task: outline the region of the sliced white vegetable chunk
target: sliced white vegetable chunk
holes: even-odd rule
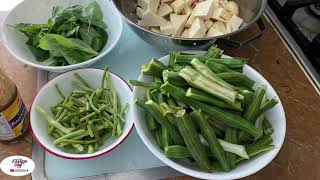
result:
[[[187,37],[192,38],[201,38],[205,37],[206,33],[206,29],[204,21],[199,18],[196,18],[191,27],[189,31],[189,36]]]
[[[165,3],[162,3],[159,8],[157,12],[158,15],[163,17],[168,15],[173,12],[173,10],[171,6]]]
[[[194,15],[194,10],[193,10],[187,21],[186,26],[188,28],[190,28],[191,27],[193,23],[196,18]]]
[[[188,18],[188,16],[186,15],[180,15],[172,13],[171,15],[170,13],[170,20],[174,28],[174,35],[176,36],[180,36],[180,35],[184,29],[186,22]]]
[[[231,19],[226,23],[228,27],[229,25],[231,29],[231,32],[237,31],[240,27],[243,22],[243,20],[239,17],[235,15],[233,15]]]
[[[181,35],[181,37],[186,38],[188,38],[189,34],[189,29],[185,29]]]
[[[141,19],[142,18],[142,14],[143,14],[145,10],[139,7],[137,7],[136,12],[137,16]]]
[[[139,6],[143,9],[147,9],[148,7],[149,0],[138,0],[138,6]]]
[[[165,35],[171,35],[175,33],[175,30],[171,22],[168,22],[166,25],[162,26],[160,26],[160,32]]]
[[[186,5],[190,6],[190,7],[197,1],[195,0],[185,0]]]
[[[194,9],[194,13],[193,15],[197,17],[199,17],[203,19],[209,19],[213,12],[213,6],[214,8],[213,0],[208,0],[206,1],[202,1],[204,2],[197,3]]]
[[[147,0],[149,1],[148,5],[148,9],[156,13],[158,9],[160,1],[161,0]]]
[[[220,21],[217,21],[213,23],[212,26],[213,27],[224,34],[228,33],[227,32],[227,30],[224,23]]]
[[[192,11],[193,10],[191,6],[190,6],[185,3],[184,10],[184,12],[187,16],[191,15]]]
[[[171,2],[171,7],[172,7],[174,12],[177,14],[181,13],[184,8],[185,2],[185,0],[175,0],[172,4]]]
[[[239,8],[237,4],[238,3],[236,3],[233,1],[229,1],[224,5],[224,9],[228,10],[229,11],[234,15],[238,16],[239,14]]]
[[[162,26],[166,24],[167,22],[167,20],[162,17],[157,15],[152,11],[148,9],[148,10],[145,11],[142,16],[141,20],[141,24],[144,24],[144,26]]]
[[[159,28],[157,27],[153,27],[152,26],[151,31],[158,33],[161,33]]]
[[[223,8],[216,8],[218,9],[214,9],[212,12],[211,18],[215,19],[216,20],[226,22],[230,20],[233,14],[232,13],[228,11]]]
[[[210,27],[206,35],[206,37],[213,37],[222,35],[224,34],[215,28],[214,27]]]
[[[205,25],[207,30],[212,26],[213,22],[214,21],[208,20],[203,21],[205,22]]]
[[[227,31],[227,33],[231,33],[232,31],[230,24],[226,23],[224,23]]]

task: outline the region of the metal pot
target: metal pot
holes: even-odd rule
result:
[[[220,36],[205,38],[186,38],[174,37],[156,33],[137,25],[138,19],[136,14],[137,0],[112,0],[116,7],[124,18],[126,22],[135,33],[142,39],[148,43],[159,48],[164,49],[169,51],[176,50],[199,50],[207,48],[218,40],[223,42],[225,44],[234,47],[239,47],[244,44],[252,41],[256,39],[261,35],[265,28],[263,22],[260,18],[266,8],[267,0],[234,0],[239,6],[240,16],[244,21],[240,29],[234,32],[230,33]],[[230,40],[229,37],[246,29],[258,21],[260,31],[249,39],[243,42],[238,42]]]

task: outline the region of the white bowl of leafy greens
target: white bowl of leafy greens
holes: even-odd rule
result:
[[[103,0],[57,0],[53,1],[49,0],[25,0],[12,9],[4,21],[4,25],[2,31],[2,37],[4,45],[13,56],[20,61],[28,65],[49,71],[61,72],[88,66],[94,63],[100,59],[114,48],[120,38],[123,26],[121,17],[116,10],[112,2]]]

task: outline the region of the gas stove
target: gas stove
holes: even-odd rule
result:
[[[289,46],[289,47],[297,57],[304,69],[318,89],[320,89],[320,0],[268,0],[268,4],[269,6],[266,11],[267,14],[282,36]]]

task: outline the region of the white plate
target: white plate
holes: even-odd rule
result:
[[[108,39],[107,43],[104,48],[99,54],[99,55],[91,59],[84,62],[72,65],[64,66],[49,66],[42,62],[38,62],[33,55],[26,45],[27,37],[23,34],[13,28],[6,26],[9,25],[14,25],[20,23],[46,23],[50,16],[52,11],[52,7],[57,5],[65,7],[78,4],[80,5],[84,5],[91,2],[91,0],[24,0],[9,12],[3,23],[2,36],[3,43],[8,50],[15,58],[23,63],[27,64],[31,66],[39,68],[44,70],[56,72],[63,72],[74,69],[80,68],[87,67],[94,63],[110,52],[115,46],[118,42],[120,38],[123,27],[122,19],[120,15],[116,9],[111,1],[105,0],[97,0],[103,12],[103,20],[107,26]]]
[[[130,105],[125,117],[125,122],[122,135],[118,137],[112,137],[106,140],[102,146],[97,151],[92,154],[75,154],[64,150],[57,147],[53,144],[53,138],[48,135],[48,123],[46,119],[40,114],[35,111],[36,105],[41,107],[52,116],[51,112],[50,107],[56,104],[61,101],[61,98],[56,91],[55,84],[58,84],[62,91],[65,95],[69,95],[75,88],[71,84],[72,81],[75,81],[73,74],[77,72],[95,89],[100,87],[101,81],[103,74],[103,70],[99,69],[89,68],[85,68],[67,72],[56,77],[47,83],[39,92],[33,102],[30,112],[30,123],[32,134],[36,141],[47,151],[55,155],[63,158],[80,160],[81,159],[85,159],[97,157],[110,152],[117,147],[126,139],[130,132],[133,128],[133,120],[131,114],[131,105]],[[127,101],[129,104],[132,96],[132,91],[129,85],[122,78],[117,75],[112,73],[110,77],[113,86],[117,91],[122,109]]]
[[[135,126],[141,138],[150,151],[162,161],[166,164],[175,169],[185,174],[199,178],[206,179],[236,179],[244,177],[255,173],[263,168],[272,161],[279,151],[284,141],[286,128],[286,122],[284,110],[281,102],[278,96],[275,91],[265,78],[252,68],[248,65],[244,65],[244,74],[245,74],[256,82],[254,88],[263,85],[267,85],[267,98],[276,97],[280,102],[273,108],[265,113],[266,117],[270,122],[274,128],[274,132],[272,136],[275,147],[273,150],[263,153],[245,162],[239,164],[235,169],[230,172],[215,172],[215,171],[208,173],[202,171],[193,164],[187,163],[186,161],[180,160],[170,159],[164,156],[164,152],[158,145],[156,141],[150,131],[148,130],[147,125],[145,120],[144,111],[135,104],[135,100],[138,98],[143,98],[145,94],[145,90],[142,88],[134,88],[132,101],[131,103],[133,107],[133,114],[135,121]],[[151,82],[153,78],[143,75],[141,75],[138,80],[146,82]],[[168,64],[169,56],[166,56],[159,59],[162,63]],[[191,51],[188,53],[205,53],[202,51]]]

